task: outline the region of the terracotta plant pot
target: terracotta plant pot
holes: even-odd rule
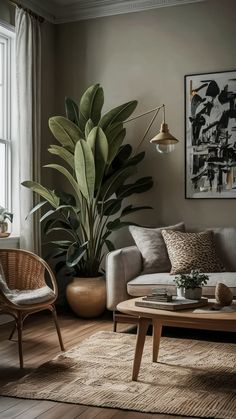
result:
[[[202,288],[200,287],[196,288],[193,288],[185,289],[185,298],[193,300],[200,300],[202,296]]]
[[[74,278],[72,282],[67,286],[66,290],[66,294],[67,300],[70,306],[74,313],[80,317],[85,318],[91,318],[100,316],[104,312],[106,305],[106,287],[105,278],[102,276],[98,277],[92,278],[84,278],[82,277]]]

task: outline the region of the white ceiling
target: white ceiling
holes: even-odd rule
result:
[[[36,13],[48,20],[55,23],[62,23],[107,16],[126,13],[148,10],[163,7],[181,5],[189,3],[193,3],[207,0],[21,0],[21,2],[24,6],[29,8]]]

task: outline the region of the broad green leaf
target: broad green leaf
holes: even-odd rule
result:
[[[59,227],[52,227],[52,228],[47,230],[46,235],[48,235],[53,232],[63,231],[64,232],[67,234],[71,235],[74,238],[75,237],[71,229],[68,228],[68,225],[67,228]]]
[[[106,134],[108,141],[109,142],[111,138],[112,138],[118,134],[123,128],[123,123],[121,122],[116,122],[118,123],[111,124],[106,130]]]
[[[80,245],[79,247],[77,242],[75,242],[71,244],[71,245],[68,249],[66,259],[66,263],[68,267],[72,267],[78,264],[78,263],[84,255],[87,249],[87,246],[88,242],[83,243],[81,246]]]
[[[55,189],[56,196],[57,195],[60,199],[60,204],[65,205],[76,206],[76,202],[75,197],[71,194],[61,190]]]
[[[153,208],[149,206],[145,206],[135,207],[133,205],[129,205],[123,209],[120,217],[126,216],[127,215],[141,210],[152,209],[153,209]]]
[[[136,168],[132,166],[124,169],[122,169],[113,174],[111,177],[106,180],[102,186],[101,190],[101,194],[100,194],[103,200],[106,200],[112,196],[112,195],[118,191],[127,179],[130,176],[136,173]]]
[[[34,192],[41,196],[41,197],[45,199],[55,208],[59,206],[60,201],[56,194],[51,190],[44,187],[38,183],[33,181],[26,181],[22,182],[22,185],[30,189]]]
[[[66,97],[65,100],[65,104],[66,114],[67,118],[77,125],[79,124],[79,110],[78,106],[75,101],[74,101],[70,98]]]
[[[27,220],[30,215],[31,215],[47,203],[49,202],[47,201],[42,201],[39,203],[31,209],[29,213],[26,217],[25,219]]]
[[[109,230],[107,230],[102,237],[102,239],[104,242],[107,238],[108,237],[111,235],[111,231]]]
[[[116,214],[119,210],[120,212],[122,200],[118,199],[111,199],[107,201],[103,204],[103,205],[99,203],[98,206],[98,210],[99,214],[103,213],[103,215],[108,216]]]
[[[48,230],[52,228],[53,226],[58,225],[56,226],[61,226],[66,228],[70,228],[68,223],[57,218],[52,218],[54,219],[49,219],[45,224],[43,230],[44,233],[47,234]]]
[[[58,240],[54,241],[49,242],[54,245],[56,245],[64,249],[67,249],[72,243],[72,241],[66,240]]]
[[[121,146],[118,154],[117,155],[116,159],[120,159],[121,161],[128,160],[130,157],[132,153],[132,146],[130,144],[126,144]]]
[[[81,130],[84,131],[87,122],[90,118],[96,126],[101,118],[101,111],[104,101],[104,96],[103,89],[97,84],[91,86],[86,90],[81,99],[79,109],[79,125]]]
[[[116,133],[118,134],[112,138],[109,142],[108,160],[108,164],[109,166],[116,156],[122,144],[126,134],[126,130],[124,127],[120,132]]]
[[[64,148],[65,147],[55,145],[51,145],[49,149],[48,150],[50,153],[56,155],[60,157],[74,170],[74,156],[71,152]]]
[[[106,245],[109,252],[116,250],[115,249],[115,247],[113,243],[109,240],[105,240],[104,242]]]
[[[63,250],[59,248],[55,249],[57,248],[53,249],[50,253],[47,254],[46,259],[46,260],[51,259],[52,259],[62,256],[66,254],[66,250]]]
[[[116,219],[116,220],[109,222],[107,225],[108,230],[113,231],[118,230],[118,229],[132,225],[138,226],[138,224],[130,221],[131,222],[127,221],[123,222],[124,221],[120,221],[120,219]]]
[[[85,135],[86,141],[87,139],[89,135],[89,134],[94,127],[94,124],[92,120],[90,119],[89,119],[86,124],[85,129]]]
[[[49,217],[53,214],[54,214],[55,211],[54,210],[50,210],[48,211],[41,217],[39,221],[41,222],[45,220],[45,219]]]
[[[139,164],[144,158],[145,156],[145,151],[144,151],[130,158],[125,161],[124,162],[124,166],[126,167]]]
[[[103,178],[108,157],[108,146],[107,139],[103,131],[100,127],[96,127],[91,130],[91,131],[87,139],[88,144],[89,144],[94,155],[95,165],[95,187],[96,191],[100,186]]]
[[[83,135],[78,126],[76,125],[68,119],[64,117],[60,116],[54,116],[56,117],[51,117],[49,120],[49,127],[53,134],[55,138],[59,141],[62,146],[67,147],[70,151],[74,152],[75,143],[76,145],[77,141],[83,137]]]
[[[135,109],[137,105],[137,101],[130,101],[111,110],[104,115],[101,119],[99,123],[100,127],[106,132],[107,128],[109,128],[112,124],[125,121],[132,114]]]
[[[52,168],[58,171],[64,175],[68,180],[72,186],[75,192],[76,192],[76,196],[78,197],[78,200],[80,200],[80,190],[79,186],[73,177],[68,170],[63,167],[63,166],[55,164],[48,164],[43,167]]]
[[[118,170],[124,167],[126,160],[128,160],[130,156],[132,153],[132,148],[130,144],[126,144],[121,146],[116,156],[112,162],[112,169],[114,170]]]
[[[5,219],[8,219],[11,223],[13,220],[13,214],[5,211],[4,214]]]
[[[93,198],[94,194],[95,182],[95,168],[94,157],[90,146],[85,140],[81,140],[76,144],[75,151],[75,171],[78,184],[81,192],[86,199],[90,202]]]
[[[153,182],[152,177],[143,177],[136,181],[135,183],[131,184],[122,185],[118,190],[117,192],[117,196],[122,199],[131,195],[145,192],[152,188],[153,184]]]

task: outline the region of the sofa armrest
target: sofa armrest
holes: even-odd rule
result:
[[[127,292],[127,284],[130,280],[139,275],[142,269],[142,258],[140,252],[136,246],[132,246],[120,249],[111,252],[107,254],[106,261],[106,275],[107,297],[107,308],[110,310],[115,310],[118,303],[127,299],[131,297],[129,295]]]

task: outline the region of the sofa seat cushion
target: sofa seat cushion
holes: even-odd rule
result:
[[[171,291],[174,294],[176,294],[176,287],[173,281],[175,277],[167,273],[157,273],[153,274],[140,275],[127,283],[127,291],[130,296],[134,297],[143,296],[151,293],[153,289],[158,288],[164,287]],[[208,273],[209,279],[207,286],[203,287],[203,295],[211,297],[214,297],[215,291],[215,287],[218,282],[221,282],[230,287],[233,293],[234,297],[236,297],[236,272],[219,272],[217,273]]]

